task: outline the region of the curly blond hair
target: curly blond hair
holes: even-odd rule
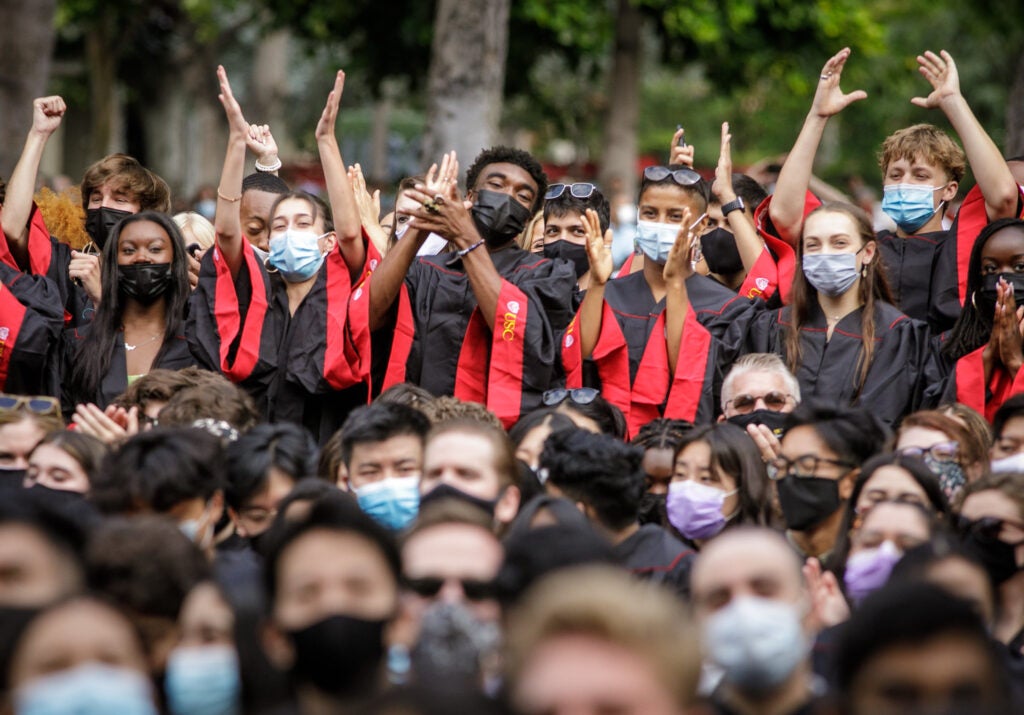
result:
[[[85,230],[85,212],[81,204],[81,196],[77,186],[58,193],[44,186],[34,197],[36,203],[50,233],[77,250],[84,248],[91,241]]]

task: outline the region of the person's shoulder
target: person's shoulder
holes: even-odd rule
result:
[[[876,301],[874,312],[877,327],[892,330],[909,330],[914,331],[929,330],[926,322],[914,319],[908,316],[897,307],[885,301]]]

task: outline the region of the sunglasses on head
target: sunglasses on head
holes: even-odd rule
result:
[[[588,387],[581,387],[572,389],[558,388],[545,391],[542,395],[542,402],[544,406],[556,406],[569,398],[573,403],[580,405],[584,405],[592,403],[600,394],[600,390]]]
[[[45,396],[27,396],[0,394],[0,411],[17,411],[23,409],[41,415],[61,415],[60,403],[56,398]]]
[[[545,194],[545,200],[554,200],[560,198],[565,192],[568,189],[571,196],[580,199],[588,199],[596,190],[596,186],[591,183],[582,182],[570,184],[558,183],[550,185]]]
[[[473,579],[460,579],[428,576],[419,578],[405,578],[404,583],[409,590],[424,598],[432,598],[437,596],[447,580],[457,580],[466,598],[471,601],[480,601],[496,598],[497,590],[493,581],[484,581]]]
[[[692,186],[700,182],[703,179],[699,173],[691,169],[686,168],[673,170],[663,166],[652,166],[644,169],[643,176],[645,180],[653,182],[660,182],[670,177],[677,184],[681,186]]]
[[[758,395],[744,394],[738,395],[727,403],[731,405],[739,413],[744,414],[754,410],[758,399],[763,400],[767,409],[778,412],[782,410],[792,398],[791,395],[777,391],[771,391],[763,395]]]

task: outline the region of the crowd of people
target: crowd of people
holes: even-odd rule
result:
[[[644,169],[636,204],[635,251],[622,262],[613,257],[610,201],[593,182],[553,183],[530,153],[501,145],[483,150],[463,173],[455,152],[398,185],[395,211],[384,216],[358,165],[345,165],[335,130],[346,76],[339,71],[314,132],[326,186],[322,196],[288,186],[270,126],[249,123],[222,66],[216,74],[229,133],[223,172],[206,212],[172,215],[168,183],[129,155],[108,155],[87,168],[80,187],[87,246],[72,247],[33,199],[42,152],[69,109],[60,97],[38,98],[22,155],[0,195],[0,707],[16,715],[117,713],[185,715],[399,713],[849,715],[1024,712],[1024,307],[1015,303],[1024,267],[1024,160],[1005,159],[969,109],[948,52],[916,58],[927,92],[912,103],[944,114],[960,141],[928,123],[897,129],[881,145],[882,208],[897,228],[876,233],[862,209],[811,193],[814,158],[828,119],[867,95],[839,87],[849,49],[824,63],[809,113],[771,191],[732,168],[730,126],[723,124],[715,176],[704,179],[681,129],[672,137],[667,164]],[[961,198],[968,167],[976,183]]]

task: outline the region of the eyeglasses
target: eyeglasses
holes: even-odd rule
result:
[[[594,184],[585,182],[569,184],[559,183],[550,185],[545,194],[545,200],[554,200],[560,198],[568,188],[571,197],[582,199],[590,198],[597,188]]]
[[[428,598],[436,597],[446,582],[454,580],[459,583],[464,594],[469,601],[481,601],[496,598],[498,589],[493,581],[485,581],[473,579],[463,579],[451,577],[447,578],[432,576],[417,578],[403,578],[404,583],[407,588],[421,597]]]
[[[60,403],[58,399],[48,396],[27,396],[0,394],[0,411],[16,411],[24,408],[38,415],[55,415],[60,416],[61,412]]]
[[[600,390],[595,388],[584,387],[571,389],[558,388],[545,391],[542,395],[542,402],[544,406],[555,406],[560,404],[568,398],[574,403],[578,405],[584,405],[592,403],[600,394]]]
[[[648,181],[655,182],[660,182],[670,177],[677,184],[681,186],[692,186],[702,181],[701,175],[697,172],[691,169],[686,168],[673,170],[663,166],[652,166],[644,169],[643,178]]]
[[[731,404],[733,409],[738,413],[745,414],[754,410],[759,399],[763,401],[767,409],[777,412],[781,411],[787,404],[790,399],[796,400],[793,395],[776,391],[771,391],[763,395],[740,394],[727,402],[727,406]]]
[[[790,460],[783,456],[777,457],[766,464],[768,477],[773,480],[778,480],[790,475],[800,478],[816,477],[820,464],[826,464],[841,467],[847,470],[853,469],[856,465],[846,461],[826,458],[811,454],[805,454]]]
[[[927,448],[917,447],[905,447],[896,450],[896,453],[901,456],[921,457],[928,456],[938,462],[951,462],[956,461],[958,454],[958,441],[947,441],[949,442],[938,443]]]

